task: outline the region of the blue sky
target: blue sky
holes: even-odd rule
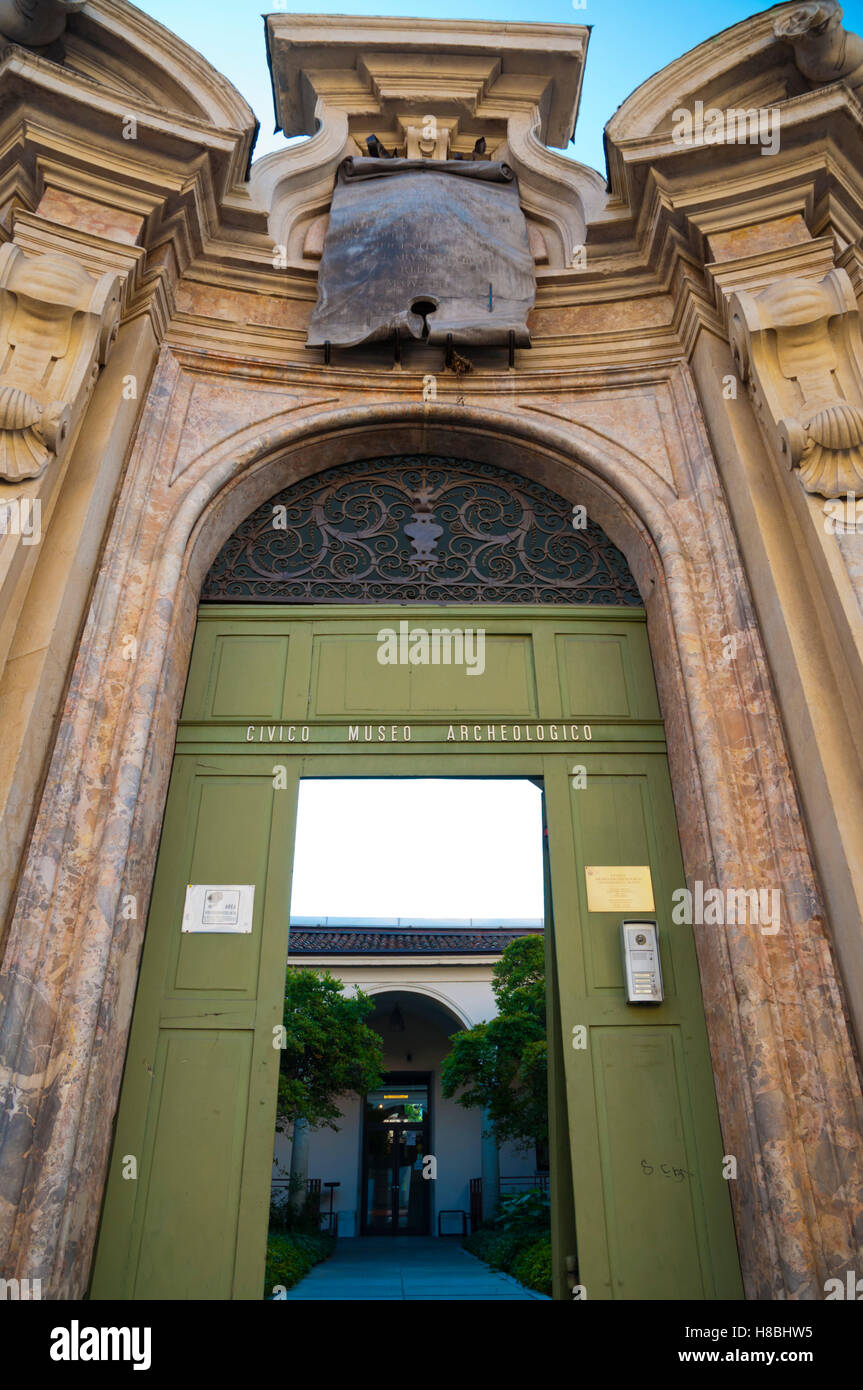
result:
[[[760,9],[748,0],[720,0],[650,4],[640,0],[586,0],[586,7],[574,10],[570,0],[494,0],[411,0],[404,4],[360,4],[340,0],[336,4],[315,6],[314,13],[477,19],[496,23],[517,22],[577,23],[592,26],[581,107],[575,141],[568,151],[573,157],[604,172],[602,129],[618,105],[643,81],[682,53]],[[262,19],[266,6],[240,0],[146,0],[138,6],[196,48],[241,91],[262,123],[255,155],[261,155],[283,145],[283,136],[272,134],[274,121]],[[845,4],[845,27],[863,33],[863,0]],[[293,4],[270,5],[271,11],[309,13],[310,6]]]

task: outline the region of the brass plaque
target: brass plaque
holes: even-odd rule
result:
[[[650,870],[649,866],[585,866],[588,906],[590,912],[655,912],[655,907]]]

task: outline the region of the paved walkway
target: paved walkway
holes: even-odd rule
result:
[[[462,1250],[458,1241],[450,1238],[406,1237],[341,1238],[333,1256],[315,1268],[287,1293],[286,1300],[547,1300],[544,1295],[528,1290],[507,1276],[491,1269]]]

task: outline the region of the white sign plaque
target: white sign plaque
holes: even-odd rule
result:
[[[195,885],[189,884],[186,891],[182,927],[182,932],[203,933],[251,933],[254,901],[254,885]]]

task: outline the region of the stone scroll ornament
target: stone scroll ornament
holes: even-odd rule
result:
[[[774,23],[774,34],[792,45],[797,67],[813,84],[820,85],[842,81],[857,91],[863,84],[863,38],[842,28],[843,10],[836,0],[812,0],[783,13]]]
[[[799,470],[800,481],[806,490],[829,499],[863,491],[863,345],[858,308],[851,280],[844,270],[834,268],[820,281],[795,278],[782,279],[757,294],[737,292],[730,301],[730,342],[740,376],[747,383],[763,432],[782,463]]]
[[[347,346],[403,335],[444,345],[449,334],[460,345],[507,345],[512,332],[516,346],[530,346],[526,317],[535,299],[534,268],[515,175],[506,164],[495,161],[361,157],[345,159],[339,168],[319,273],[318,300],[310,322],[307,347]]]
[[[68,17],[84,8],[85,0],[0,0],[0,38],[27,47],[42,47],[51,44],[63,34]]]
[[[109,271],[96,279],[73,259],[56,253],[31,258],[11,242],[0,249],[0,482],[13,483],[39,476],[51,459],[62,457],[117,336],[120,313],[120,280]]]

